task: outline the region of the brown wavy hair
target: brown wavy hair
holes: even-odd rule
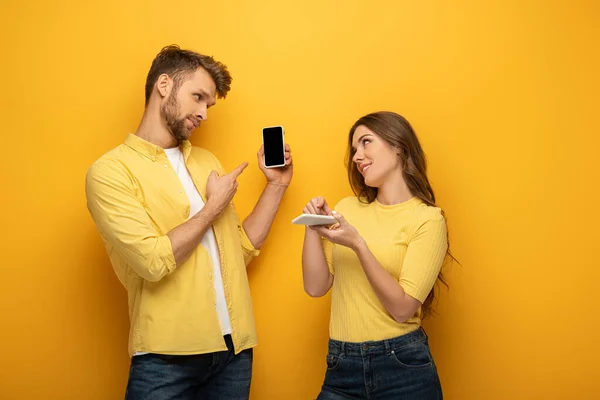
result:
[[[427,168],[426,157],[415,132],[409,122],[402,116],[392,112],[383,111],[369,114],[362,117],[356,121],[350,130],[348,140],[348,149],[346,160],[349,181],[355,195],[364,203],[371,203],[376,199],[378,192],[377,188],[367,186],[363,177],[353,160],[356,151],[352,146],[354,132],[360,126],[364,126],[370,130],[393,147],[398,150],[402,165],[403,177],[412,195],[417,197],[427,205],[436,207],[435,195],[426,173]],[[435,297],[436,287],[440,283],[448,287],[441,270],[435,284],[422,306],[423,316],[427,316],[433,312],[432,304]],[[456,260],[450,252],[448,243],[448,248],[444,264],[449,260]],[[442,215],[446,218],[443,211]]]
[[[153,61],[147,76],[145,87],[145,104],[148,105],[153,88],[159,76],[163,74],[169,75],[174,81],[174,90],[178,89],[184,80],[194,73],[198,68],[202,68],[208,72],[215,84],[218,98],[225,98],[230,89],[232,78],[226,66],[212,57],[189,50],[185,50],[176,45],[170,45],[162,48]]]

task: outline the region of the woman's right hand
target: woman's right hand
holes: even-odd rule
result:
[[[319,196],[312,199],[310,201],[303,209],[303,213],[307,214],[328,215],[332,215],[332,212],[329,207],[326,201],[323,197]]]
[[[332,211],[329,207],[326,200],[323,197],[319,196],[312,199],[303,209],[303,213],[307,214],[328,215],[332,215]],[[311,226],[307,225],[306,228],[307,228],[306,232],[316,232],[316,228],[319,226]]]

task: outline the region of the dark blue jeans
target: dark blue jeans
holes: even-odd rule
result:
[[[252,349],[244,351],[235,356],[231,338],[228,334],[225,339],[229,351],[197,355],[169,355],[149,354],[134,356],[131,362],[129,380],[126,393],[126,400],[247,400],[249,396],[252,371],[252,362],[253,356]]]
[[[422,328],[399,337],[382,341],[358,343],[349,343],[330,340],[327,358],[327,370],[322,390],[317,400],[366,399],[380,400],[439,400],[443,398],[437,370],[429,349],[427,336]]]

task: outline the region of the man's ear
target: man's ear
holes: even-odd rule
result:
[[[163,98],[169,95],[171,90],[173,86],[173,82],[171,78],[166,74],[162,74],[158,77],[156,85],[158,91],[162,98]]]

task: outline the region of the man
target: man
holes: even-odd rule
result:
[[[188,137],[207,117],[207,110],[230,90],[231,77],[226,66],[210,57],[168,45],[153,60],[146,82],[146,108],[136,133],[128,135],[124,143],[102,156],[90,168],[86,177],[87,205],[104,243],[117,276],[127,290],[130,319],[129,352],[132,357],[126,399],[247,399],[249,395],[252,363],[252,349],[257,343],[246,268],[265,240],[292,175],[290,148],[286,145],[286,167],[268,170],[264,167],[262,146],[258,154],[259,165],[268,182],[252,213],[241,224],[231,202],[238,185],[236,180],[248,163],[244,163],[226,174],[216,157],[206,150],[191,146]]]

